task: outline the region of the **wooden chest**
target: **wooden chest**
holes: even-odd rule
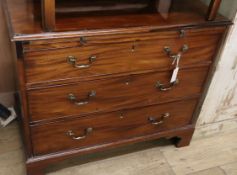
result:
[[[51,32],[44,31],[34,9],[33,1],[19,0],[4,0],[3,4],[9,24],[9,30],[16,47],[16,60],[23,131],[27,157],[27,167],[28,175],[43,175],[43,169],[51,164],[74,156],[103,150],[131,143],[161,138],[172,139],[177,147],[187,146],[190,142],[201,105],[204,92],[208,85],[208,81],[220,44],[228,26],[232,23],[220,15],[213,21],[205,20],[203,10],[204,5],[198,1],[188,3],[196,10],[188,11],[186,7],[179,4],[180,12],[171,13],[169,17],[147,14],[122,16],[110,16],[106,19],[101,17],[94,21],[87,17],[60,19],[55,22]],[[209,11],[209,19],[214,19],[219,1],[212,1],[212,7]],[[80,29],[85,26],[90,29]],[[127,28],[125,24],[132,24]],[[137,26],[133,26],[137,20]]]

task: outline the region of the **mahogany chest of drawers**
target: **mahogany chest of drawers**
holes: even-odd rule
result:
[[[190,142],[194,129],[203,96],[219,46],[227,28],[232,23],[219,14],[214,21],[205,20],[202,11],[187,11],[187,7],[179,4],[180,13],[174,11],[166,20],[159,16],[143,14],[139,18],[135,15],[106,17],[93,20],[88,17],[59,19],[55,23],[52,31],[44,31],[35,14],[33,1],[19,0],[3,0],[3,6],[6,11],[11,37],[15,44],[16,60],[22,121],[22,127],[25,143],[27,159],[26,163],[28,175],[42,175],[45,167],[60,160],[83,154],[107,149],[131,143],[161,138],[172,139],[177,147],[187,146]],[[215,15],[216,7],[220,1],[212,1],[212,7],[209,11],[209,18],[212,20]],[[192,2],[194,7],[199,8],[200,1]],[[89,28],[81,30],[85,25]],[[46,21],[46,25],[53,25]],[[129,23],[132,26],[126,27]],[[185,3],[189,2],[181,0]]]

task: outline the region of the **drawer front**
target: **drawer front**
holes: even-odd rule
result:
[[[34,153],[36,155],[51,153],[70,149],[87,147],[126,139],[138,136],[141,136],[184,126],[190,123],[193,112],[197,103],[197,100],[188,100],[179,102],[166,104],[131,110],[114,112],[95,116],[90,116],[83,118],[79,118],[67,121],[52,123],[44,125],[32,126],[31,128]]]
[[[33,85],[31,84],[43,83],[51,81],[57,81],[74,78],[89,78],[97,76],[119,73],[124,73],[133,71],[137,71],[159,69],[170,69],[173,67],[172,63],[173,61],[164,49],[165,47],[169,47],[171,51],[171,55],[175,55],[182,50],[184,46],[188,46],[188,50],[183,52],[180,64],[181,67],[187,66],[191,66],[203,63],[210,63],[214,55],[218,43],[221,37],[220,30],[213,30],[213,33],[206,29],[205,31],[194,32],[191,30],[186,37],[180,38],[177,31],[165,32],[156,32],[147,36],[142,34],[128,38],[116,38],[118,39],[109,38],[99,41],[97,37],[93,43],[93,37],[87,42],[90,44],[80,45],[79,46],[57,49],[51,49],[44,51],[25,52],[26,79],[28,84]]]
[[[31,119],[33,121],[37,121],[75,115],[85,115],[96,112],[107,112],[126,108],[135,107],[159,103],[181,98],[187,96],[200,94],[208,72],[209,67],[202,67],[200,68],[181,70],[178,75],[179,83],[172,86],[169,82],[171,77],[172,71],[166,72],[149,73],[140,75],[134,75],[109,79],[83,82],[76,84],[37,90],[28,91],[29,107]]]

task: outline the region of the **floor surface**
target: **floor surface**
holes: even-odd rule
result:
[[[74,159],[72,159],[50,167],[48,171],[47,175],[237,175],[237,132],[232,132],[230,133],[220,134],[213,137],[198,139],[194,139],[189,147],[180,148],[178,149],[171,145],[166,140],[155,141],[132,145],[100,153],[91,154]],[[0,128],[0,175],[26,175],[24,165],[24,159],[22,143],[19,134],[19,129],[16,122],[5,128]]]

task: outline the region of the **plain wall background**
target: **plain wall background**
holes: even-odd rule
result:
[[[1,4],[0,2],[0,103],[2,103],[6,105],[12,105],[13,103],[13,94],[15,90],[15,80],[14,75],[15,77],[14,68],[13,59],[11,51],[11,47],[8,35],[8,31],[6,25],[5,20],[2,9]]]
[[[219,59],[216,65],[215,69],[216,69],[209,89],[200,114],[197,126],[196,137],[202,137],[208,135],[215,134],[219,132],[229,132],[237,129],[237,46],[237,18],[236,14],[237,6],[237,0],[222,0],[222,4],[220,10],[221,13],[231,19],[233,19],[234,25],[231,27],[227,37],[225,43],[222,48],[218,57]],[[209,2],[209,0],[204,1]]]
[[[222,0],[221,6],[219,11],[221,11],[219,12],[230,19],[233,19],[235,15],[237,7],[237,1],[235,0]],[[211,0],[201,0],[207,4],[209,4]]]

